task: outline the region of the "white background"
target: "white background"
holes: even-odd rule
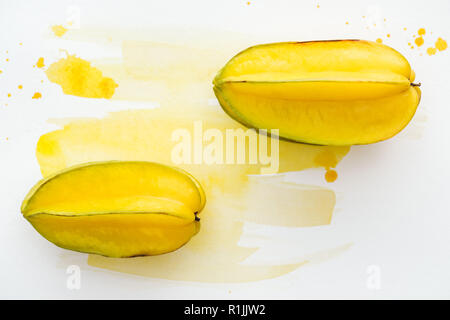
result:
[[[251,0],[249,5],[242,1],[10,1],[0,0],[0,70],[4,71],[0,78],[0,298],[277,298],[450,298],[450,208],[448,199],[450,118],[450,107],[447,99],[450,88],[448,78],[450,50],[431,57],[422,52],[439,36],[450,41],[448,16],[450,1],[375,1],[273,1]],[[417,81],[422,83],[423,95],[417,116],[412,125],[394,139],[373,145],[353,147],[338,167],[339,180],[331,186],[337,194],[338,200],[332,224],[320,230],[320,237],[330,241],[350,241],[354,244],[341,255],[323,262],[302,267],[289,274],[275,279],[241,284],[205,284],[151,279],[92,268],[87,265],[85,255],[57,248],[38,235],[20,214],[20,203],[30,187],[41,177],[35,155],[35,146],[40,135],[57,127],[47,124],[46,119],[74,115],[71,106],[78,105],[78,98],[65,97],[57,90],[46,90],[46,100],[32,101],[33,87],[38,87],[44,77],[42,71],[32,68],[38,57],[55,53],[59,40],[51,39],[49,26],[64,23],[69,6],[80,7],[82,26],[106,26],[114,28],[142,29],[154,27],[205,29],[240,33],[273,41],[352,38],[374,40],[379,37],[405,55],[417,73]],[[271,231],[286,240],[286,246],[275,252],[280,257],[297,248],[302,235],[280,227]],[[81,290],[68,290],[66,268],[72,264],[81,266]],[[425,37],[427,44],[421,51],[410,49],[407,44],[421,26],[434,33]],[[368,270],[374,264],[381,272],[381,287],[376,291],[367,286]],[[317,184],[324,171],[308,170],[295,176],[303,182]],[[94,115],[118,108],[116,103],[104,103],[94,111],[78,111]],[[8,91],[16,95],[19,82],[24,84],[24,94],[7,98]],[[365,24],[363,15],[377,19],[377,27]],[[7,55],[11,61],[6,65]]]

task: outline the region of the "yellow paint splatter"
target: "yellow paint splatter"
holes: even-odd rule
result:
[[[22,85],[18,85],[18,89],[23,89],[23,86]]]
[[[11,93],[7,93],[9,94],[6,96],[11,97]]]
[[[436,49],[440,50],[438,51],[443,51],[447,49],[448,46],[446,41],[444,39],[440,38],[439,37],[435,44]]]
[[[387,34],[387,36],[389,39],[391,35],[389,34]]]
[[[90,62],[74,56],[75,55],[70,55],[66,58],[64,58],[52,64],[46,72],[48,79],[52,82],[61,86],[64,93],[81,97],[94,98],[104,98],[108,99],[112,97],[118,84],[113,79],[103,76],[100,70],[92,66]]]
[[[415,44],[419,47],[423,45],[424,41],[423,37],[417,37],[415,40]]]
[[[418,35],[422,36],[426,34],[426,30],[424,28],[420,28],[418,31]]]
[[[6,62],[9,62],[11,60],[8,58],[6,58]]]
[[[376,42],[381,44],[382,42],[383,44],[383,40],[381,38],[377,38],[379,39],[376,39]]]
[[[347,25],[350,23],[348,21],[344,23]]]
[[[33,96],[32,95],[32,99],[38,99],[42,98],[42,94],[39,92],[35,92]]]
[[[45,66],[44,62],[44,58],[42,57],[40,57],[37,62],[36,65],[38,68],[43,68]]]
[[[55,36],[60,37],[64,35],[68,30],[68,29],[61,25],[55,25],[51,28]]]
[[[431,55],[435,55],[437,50],[436,48],[431,47],[427,49],[427,54],[431,56]]]

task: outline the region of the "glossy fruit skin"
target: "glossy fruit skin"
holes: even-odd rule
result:
[[[412,83],[414,75],[408,62],[401,54],[389,47],[374,42],[359,40],[339,40],[333,41],[294,42],[267,44],[248,48],[231,59],[213,80],[215,94],[225,112],[234,119],[248,127],[264,129],[278,129],[281,137],[293,141],[314,144],[339,146],[372,143],[390,138],[403,129],[409,122],[413,116],[420,100],[420,89]]]
[[[24,216],[43,237],[61,247],[76,251],[98,254],[111,257],[126,257],[161,254],[175,250],[187,242],[199,229],[199,220],[197,216],[205,205],[205,195],[199,182],[183,170],[156,163],[137,161],[108,161],[84,164],[66,169],[42,180],[33,187],[23,202],[21,210]]]

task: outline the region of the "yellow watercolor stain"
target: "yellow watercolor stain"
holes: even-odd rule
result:
[[[18,89],[23,89],[23,85],[18,85]]]
[[[5,61],[8,62],[11,60],[8,58],[7,57]]]
[[[60,37],[64,35],[68,30],[68,29],[61,25],[55,25],[51,27],[51,28],[55,36]]]
[[[40,57],[36,63],[36,66],[39,68],[43,68],[45,66],[44,62],[44,58],[42,57]]]
[[[108,99],[112,97],[118,85],[112,78],[104,77],[101,71],[95,67],[89,62],[70,54],[67,58],[63,58],[56,62],[50,65],[46,72],[48,79],[52,82],[60,85],[64,93],[81,97],[94,98],[104,98]]]
[[[330,183],[336,181],[338,176],[337,172],[334,170],[327,170],[325,174],[325,177],[326,181]]]
[[[260,249],[263,245],[242,246],[239,241],[246,235],[245,223],[298,228],[326,225],[330,224],[336,202],[335,192],[327,188],[290,182],[285,178],[287,172],[323,167],[331,172],[349,151],[350,147],[337,147],[306,145],[282,140],[278,141],[278,175],[261,175],[261,170],[267,168],[270,164],[244,162],[240,163],[214,162],[205,164],[204,157],[210,153],[212,145],[218,146],[216,151],[224,156],[227,151],[226,135],[228,130],[247,130],[230,118],[216,105],[209,104],[214,96],[211,90],[211,80],[226,60],[235,50],[234,38],[226,47],[230,52],[205,50],[183,45],[172,45],[126,40],[122,45],[122,59],[113,64],[100,62],[101,68],[121,84],[112,99],[131,101],[158,102],[160,108],[139,110],[131,110],[111,113],[104,118],[51,120],[62,128],[40,136],[37,146],[36,153],[43,177],[75,164],[104,160],[136,160],[153,161],[177,166],[193,174],[204,187],[208,201],[202,215],[200,232],[188,243],[177,251],[159,256],[118,259],[89,255],[88,264],[94,267],[142,276],[176,280],[207,282],[246,282],[272,278],[288,273],[315,259],[298,254],[290,263],[281,263],[275,260],[270,264],[249,265],[241,263]],[[180,144],[192,151],[184,153],[182,158],[190,161],[174,162],[174,152]],[[346,246],[336,247],[332,244],[326,255],[331,257],[345,250]],[[276,147],[274,138],[269,138],[266,151],[269,156]],[[262,135],[256,135],[257,155],[261,152],[261,142],[268,138]],[[75,76],[66,71],[58,74],[62,83]],[[242,149],[247,156],[250,152],[250,143],[245,141]],[[214,133],[214,139],[205,139],[207,132]],[[175,136],[178,140],[172,137],[181,129],[183,134]],[[234,145],[235,157],[238,153],[238,145]],[[195,159],[195,154],[200,155],[199,164]],[[306,241],[298,246],[307,246],[310,241]],[[84,73],[83,68],[71,71]],[[333,173],[328,173],[328,180],[332,180]]]
[[[328,182],[334,182],[337,178],[338,176],[336,171],[331,169],[331,168],[335,168],[339,160],[337,158],[335,153],[331,151],[326,149],[321,152],[315,157],[314,161],[317,165],[326,168],[325,179]]]
[[[32,97],[32,99],[40,99],[42,96],[43,95],[39,92],[35,92]]]
[[[4,71],[0,70],[0,74],[4,73],[2,72]]]
[[[8,93],[7,96],[10,97],[11,97],[11,93]]]
[[[418,35],[422,36],[426,34],[426,30],[424,28],[420,28],[418,31]]]
[[[437,49],[433,47],[429,47],[427,50],[427,54],[431,56],[431,55],[435,55],[437,51]]]
[[[387,36],[389,39],[391,35],[389,34],[387,34]]]
[[[423,37],[416,37],[414,41],[417,46],[419,47],[423,45],[424,41]]]
[[[347,25],[350,23],[348,21],[344,23]]]
[[[435,44],[436,49],[440,50],[438,51],[443,51],[447,49],[448,46],[446,41],[444,39],[440,38],[439,37]]]
[[[383,40],[381,38],[377,38],[376,41],[376,42],[381,44],[382,42],[383,44]]]

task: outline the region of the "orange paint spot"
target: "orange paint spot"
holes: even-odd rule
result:
[[[422,36],[426,34],[426,30],[424,28],[420,28],[418,31],[418,35],[421,35]]]
[[[379,39],[376,39],[376,42],[381,44],[382,42],[383,44],[383,40],[381,38],[377,38]]]
[[[43,68],[45,66],[44,62],[44,58],[42,57],[40,57],[37,62],[36,65],[38,68]]]
[[[437,50],[436,48],[431,47],[427,49],[427,54],[431,56],[436,54]]]
[[[18,89],[23,89],[23,86],[22,85],[18,85]]]
[[[50,65],[46,72],[48,79],[52,82],[60,85],[64,93],[66,94],[90,98],[104,98],[108,99],[112,97],[118,85],[112,78],[104,77],[101,71],[93,66],[87,61],[70,54],[67,58],[64,58]]]
[[[438,51],[443,51],[447,49],[448,46],[446,41],[444,39],[440,38],[439,37],[435,44],[436,49],[440,50]]]
[[[42,94],[38,92],[35,92],[33,96],[32,95],[32,99],[38,99],[42,98]]]
[[[325,180],[329,183],[336,181],[336,180],[338,176],[337,172],[334,170],[327,170],[325,174]]]
[[[419,37],[415,39],[415,44],[419,47],[423,45],[424,41],[425,40],[421,37]]]

